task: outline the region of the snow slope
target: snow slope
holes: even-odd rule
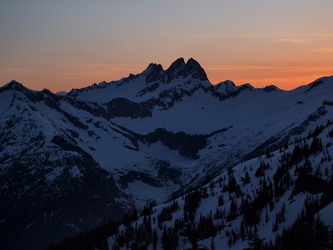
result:
[[[319,205],[312,213],[313,218],[319,215],[321,220],[332,229],[333,225],[333,215],[332,211],[333,198],[331,194],[333,173],[332,164],[333,148],[332,144],[333,132],[333,120],[329,120],[309,132],[307,136],[299,138],[294,142],[277,150],[241,163],[223,172],[203,186],[183,194],[179,197],[151,208],[150,212],[138,217],[138,219],[120,226],[118,234],[112,236],[108,238],[109,249],[126,249],[136,247],[142,247],[146,249],[161,249],[167,246],[167,242],[171,242],[169,247],[175,249],[193,249],[195,243],[197,247],[211,249],[213,244],[215,249],[241,249],[249,247],[255,238],[262,239],[266,249],[272,248],[278,236],[282,237],[284,230],[288,230],[305,211],[310,211],[308,204],[315,204]],[[189,217],[192,212],[193,218]]]

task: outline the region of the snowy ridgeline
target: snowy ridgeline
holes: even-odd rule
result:
[[[267,249],[316,249],[321,246],[329,246],[332,242],[333,218],[333,159],[333,129],[332,120],[327,123],[318,127],[303,138],[298,138],[278,150],[242,163],[233,168],[226,171],[203,186],[166,203],[156,206],[147,206],[139,213],[135,211],[131,214],[124,218],[124,223],[119,228],[119,233],[108,238],[109,249],[133,249],[143,247],[139,249],[195,249],[199,247],[206,249],[241,249],[250,247],[263,246]]]
[[[33,91],[14,81],[0,88],[0,202],[0,245],[10,249],[29,245],[31,249],[42,249],[64,238],[101,225],[109,220],[117,220],[133,208],[142,209],[147,203],[154,202],[159,204],[174,195],[200,183],[209,177],[220,175],[226,168],[275,150],[299,137],[306,137],[309,132],[333,117],[333,77],[323,77],[309,84],[290,91],[284,91],[273,86],[255,88],[248,84],[237,86],[229,80],[212,86],[200,65],[193,59],[188,60],[178,59],[166,71],[160,65],[152,64],[140,74],[127,77],[115,82],[95,84],[86,88],[73,90],[65,95],[57,95],[47,90]],[[225,188],[223,200],[226,204],[223,217],[214,220],[215,241],[217,245],[222,235],[235,247],[242,241],[235,240],[243,217],[241,208],[240,189],[233,190],[229,200],[229,176],[227,173],[220,189]],[[247,184],[240,183],[237,167],[234,176],[243,193],[249,192],[248,200],[244,198],[244,202],[252,203],[257,191]],[[260,189],[253,176],[259,164],[254,161],[252,172],[249,163],[243,164],[254,188]],[[164,224],[169,227],[177,217],[184,213],[176,207],[171,221],[164,219],[162,230],[158,231],[160,247]],[[200,204],[217,200],[219,188],[215,187],[215,197],[207,191],[209,197],[200,193]],[[254,234],[254,223],[244,218],[245,239]],[[187,239],[189,230],[184,224],[177,235]],[[240,196],[232,202],[237,211],[230,217],[229,210],[233,196]],[[282,203],[276,203],[275,210],[268,209],[267,214],[274,217]],[[234,220],[233,230],[227,233],[233,237],[225,237],[229,222]],[[194,212],[199,224],[201,206]],[[177,201],[180,208],[184,206],[185,199]],[[216,211],[215,206],[212,210],[212,220]],[[257,222],[258,233],[263,232]],[[296,200],[303,204],[304,197]],[[208,210],[201,213],[207,218]],[[267,186],[274,181],[265,180]],[[267,161],[272,169],[277,167]],[[268,243],[269,236],[262,235]],[[265,169],[266,175],[273,170]],[[199,234],[198,241],[205,238]]]

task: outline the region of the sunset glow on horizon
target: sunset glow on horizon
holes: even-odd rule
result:
[[[180,57],[196,59],[205,70],[212,84],[231,79],[237,85],[248,83],[256,87],[272,85],[288,90],[310,83],[320,77],[333,75],[333,17],[331,13],[333,1],[329,0],[314,1],[310,0],[282,0],[277,2],[257,0],[245,2],[220,0],[202,1],[196,0],[172,1],[164,2],[145,0],[138,2],[100,0],[96,1],[82,0],[60,1],[24,0],[14,0],[0,3],[0,87],[14,79],[34,90],[49,89],[54,92],[86,87],[94,83],[117,80],[128,75],[141,73],[152,62],[161,64],[165,70],[175,60]]]

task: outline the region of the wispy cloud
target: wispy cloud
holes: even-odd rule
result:
[[[227,65],[209,65],[204,67],[206,68],[204,69],[209,70],[254,70],[271,69],[278,69],[281,67],[277,66],[265,66],[247,65],[233,65],[235,66]]]
[[[309,43],[310,41],[306,39],[292,38],[279,38],[278,41],[279,42],[285,43],[296,44]]]
[[[326,33],[328,34],[298,34],[291,36],[286,35],[281,37],[280,35],[278,39],[277,40],[278,42],[294,44],[310,43],[315,41],[322,40],[326,40],[333,39],[333,34]]]
[[[301,72],[311,71],[326,70],[331,70],[333,73],[333,66],[313,65],[315,64],[311,65],[305,65],[301,66],[289,65],[276,65],[272,66],[254,65],[236,65],[232,66],[220,65],[211,65],[205,66],[205,69],[210,71],[217,70],[272,70],[271,73],[275,70],[282,71],[286,71],[290,72],[294,71]]]
[[[84,64],[84,63],[82,64],[74,64],[71,66],[78,67],[87,67],[91,68],[92,67],[105,67],[110,68],[114,67],[119,68],[134,68],[147,66],[148,65],[140,64],[112,64],[94,63],[88,63]]]
[[[292,34],[294,35],[288,34],[284,34],[264,33],[198,33],[188,34],[185,35],[190,35],[204,37],[233,37],[238,38],[236,37],[243,38],[262,38],[266,37],[286,39],[297,39],[295,40],[302,39],[328,39],[333,38],[333,33],[327,33],[307,34]]]

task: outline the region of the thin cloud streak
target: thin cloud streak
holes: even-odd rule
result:
[[[240,65],[235,66],[219,65],[210,65],[205,67],[206,70],[254,70],[271,69],[278,69],[282,67],[274,66],[248,66],[244,65],[238,66]]]
[[[295,44],[308,43],[311,41],[303,39],[287,38],[280,38],[279,37],[278,42],[287,43]]]
[[[276,34],[256,33],[247,33],[243,34],[239,33],[202,33],[198,34],[186,34],[186,36],[203,37],[210,37],[215,38],[219,37],[242,38],[278,38],[284,37],[287,39],[300,39],[298,40],[307,39],[329,39],[333,38],[333,32],[332,34],[328,33],[322,34],[292,34],[294,35],[286,34]]]
[[[329,66],[325,67],[326,66],[310,66],[312,65],[304,66],[284,66],[286,65],[280,66],[258,66],[246,65],[238,66],[240,65],[235,66],[215,65],[210,65],[205,67],[206,70],[209,71],[237,70],[273,70],[294,71],[298,71],[305,72],[309,71],[328,70],[332,70],[332,75],[333,73],[333,66]]]
[[[109,64],[97,63],[95,64],[89,63],[87,64],[74,64],[71,66],[78,67],[90,67],[88,68],[95,67],[108,67],[125,68],[135,68],[144,67],[148,65],[140,64]]]

